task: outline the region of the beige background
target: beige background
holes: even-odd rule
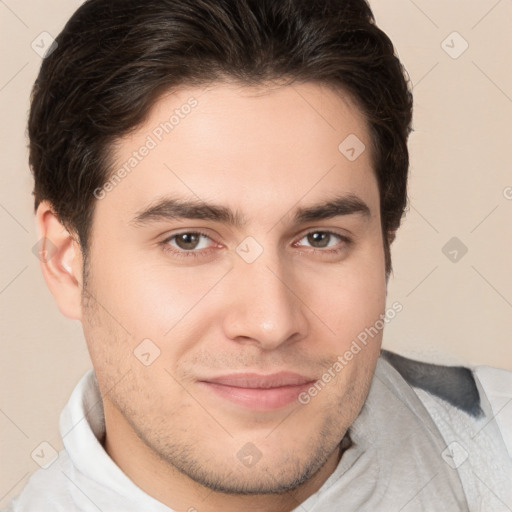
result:
[[[388,302],[401,301],[404,310],[386,327],[384,346],[410,356],[437,362],[492,365],[512,370],[512,273],[511,269],[512,239],[512,75],[510,61],[512,46],[512,0],[373,0],[372,5],[379,25],[391,36],[414,85],[415,105],[415,130],[411,137],[410,208],[392,251],[395,270],[390,283]],[[32,247],[37,241],[32,210],[32,179],[28,169],[25,132],[29,93],[42,59],[30,46],[43,30],[55,36],[80,2],[69,0],[34,1],[8,0],[0,2],[0,36],[2,59],[0,82],[2,165],[0,188],[1,262],[0,289],[2,354],[0,376],[0,422],[1,436],[0,507],[21,490],[29,475],[38,468],[30,454],[44,440],[59,450],[62,446],[58,430],[58,416],[74,385],[90,365],[80,325],[61,316],[43,280]],[[443,254],[443,247],[454,236],[469,249],[456,263]],[[467,43],[467,51],[457,56]]]

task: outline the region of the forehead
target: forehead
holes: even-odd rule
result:
[[[371,140],[364,116],[349,97],[324,85],[309,83],[282,86],[250,87],[227,83],[218,83],[199,88],[186,88],[164,95],[155,103],[143,125],[117,143],[113,152],[112,175],[105,198],[98,205],[98,210],[115,210],[128,223],[129,217],[154,200],[165,195],[215,202],[242,212],[246,218],[263,218],[267,213],[275,219],[276,208],[288,210],[298,203],[305,204],[340,193],[364,196],[365,202],[377,207],[378,193],[370,152]]]

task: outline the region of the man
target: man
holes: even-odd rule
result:
[[[424,365],[381,350],[383,326],[401,311],[401,304],[386,305],[386,288],[391,269],[390,248],[405,208],[412,101],[401,66],[386,35],[377,28],[365,1],[176,0],[124,1],[91,0],[82,5],[63,30],[43,65],[34,89],[29,128],[37,222],[44,244],[43,275],[63,315],[81,321],[94,369],[80,381],[60,419],[65,449],[52,464],[36,473],[9,509],[13,511],[268,511],[507,510],[511,505],[510,426],[499,422],[492,401],[496,385],[512,395],[509,373],[489,370],[477,376],[469,369]]]

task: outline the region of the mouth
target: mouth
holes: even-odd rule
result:
[[[300,375],[296,373],[285,371],[267,375],[252,373],[233,374],[200,380],[199,384],[218,397],[240,406],[250,409],[262,411],[279,409],[297,401],[299,394],[308,389],[317,379]]]

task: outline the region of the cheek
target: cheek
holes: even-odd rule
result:
[[[320,273],[310,276],[317,286],[310,286],[307,291],[308,303],[318,316],[331,330],[333,342],[339,350],[348,344],[367,328],[375,324],[385,310],[386,296],[386,287],[383,250],[375,243],[372,247],[340,265],[327,268]]]
[[[216,285],[227,270],[214,265],[206,265],[187,268],[172,266],[163,259],[157,262],[148,262],[141,258],[126,258],[120,259],[110,272],[103,270],[105,281],[101,283],[103,299],[112,315],[130,334],[120,328],[116,330],[118,342],[109,342],[109,351],[120,358],[124,358],[122,353],[126,353],[128,367],[134,367],[137,373],[145,370],[133,356],[150,353],[150,359],[156,354],[155,364],[151,363],[151,369],[155,370],[162,366],[174,372],[179,361],[206,338],[213,322],[220,317],[221,308],[218,296],[222,287]],[[160,375],[152,371],[146,378],[169,380],[169,374]],[[106,318],[107,322],[112,323],[112,318]],[[131,271],[122,272],[123,267]]]
[[[222,276],[224,272],[213,265],[207,265],[195,267],[173,267],[165,262],[161,264],[134,264],[134,270],[126,283],[129,293],[138,300],[130,300],[127,313],[137,322],[133,329],[140,330],[139,326],[143,326],[159,337],[170,336],[172,331],[179,328],[182,324],[193,325],[196,318],[204,313],[211,300],[209,296]]]
[[[174,266],[167,262],[164,254],[157,254],[158,248],[154,248],[146,254],[127,247],[123,250],[122,244],[118,241],[104,247],[100,254],[96,253],[92,264],[94,293],[101,305],[131,333],[144,336],[154,335],[163,336],[182,318],[194,309],[195,305],[205,296],[218,278],[219,271],[206,270],[206,266],[196,267]]]

